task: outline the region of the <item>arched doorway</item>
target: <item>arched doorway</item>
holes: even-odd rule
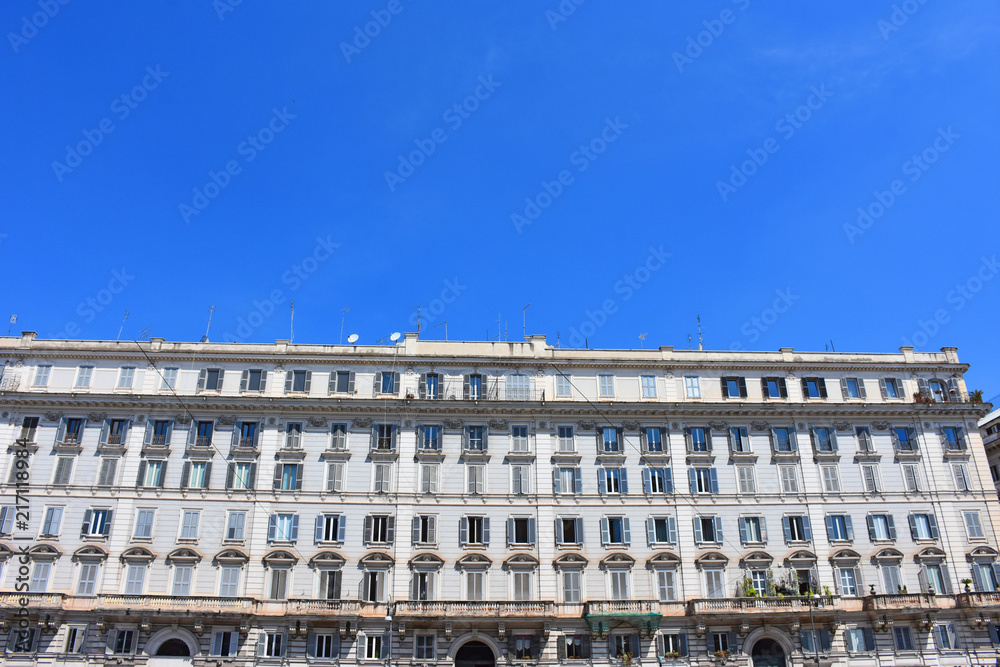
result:
[[[495,667],[496,662],[493,651],[484,643],[477,641],[470,641],[459,648],[455,656],[455,667]]]
[[[774,640],[769,638],[763,638],[755,643],[751,652],[751,655],[753,667],[786,667],[785,653],[781,646]]]
[[[172,638],[163,642],[157,649],[155,655],[167,657],[191,657],[190,649],[186,642],[178,638]]]

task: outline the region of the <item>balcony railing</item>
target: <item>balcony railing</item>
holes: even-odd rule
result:
[[[175,596],[124,595],[98,595],[95,606],[112,609],[117,608],[128,608],[134,610],[171,610],[196,609],[204,611],[217,610],[223,611],[250,610],[254,607],[255,602],[252,598],[220,597]]]
[[[605,600],[603,601],[591,601],[586,604],[586,614],[620,614],[624,613],[633,614],[660,614],[660,604],[658,601],[638,600]]]
[[[808,596],[789,596],[787,597],[745,597],[698,599],[690,601],[691,611],[694,615],[702,614],[735,613],[807,613],[813,599]],[[822,597],[818,603],[813,606],[817,609],[839,609],[839,599],[832,597]]]
[[[403,601],[395,603],[397,614],[406,615],[451,617],[498,618],[525,616],[550,616],[554,614],[555,607],[553,602],[545,601]]]
[[[957,606],[961,608],[1000,607],[1000,592],[968,592],[966,593],[959,593],[956,597]]]
[[[66,597],[64,594],[54,593],[34,593],[27,592],[23,593],[0,593],[0,608],[18,608],[25,606],[30,609],[58,609],[62,608]],[[28,603],[23,605],[24,602]]]
[[[870,595],[865,597],[863,608],[867,611],[922,609],[937,609],[941,607],[938,603],[935,595],[924,593],[898,594]]]

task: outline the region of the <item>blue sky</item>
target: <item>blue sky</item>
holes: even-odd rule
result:
[[[266,342],[289,337],[289,301],[295,301],[295,342],[337,343],[346,306],[346,331],[369,343],[413,326],[420,303],[427,337],[461,339],[496,337],[520,338],[525,304],[528,333],[542,333],[565,346],[686,348],[700,314],[707,349],[773,349],[894,351],[906,343],[926,351],[954,345],[971,368],[969,382],[990,397],[1000,393],[995,331],[1000,294],[998,234],[1000,6],[985,0],[813,3],[724,0],[707,3],[508,3],[351,2],[248,3],[163,0],[128,4],[11,0],[0,9],[0,74],[4,123],[0,139],[0,252],[9,270],[0,315],[18,314],[13,330],[30,329],[45,337],[116,338],[127,310],[123,339],[148,334],[174,340],[198,340],[214,305],[211,339]]]

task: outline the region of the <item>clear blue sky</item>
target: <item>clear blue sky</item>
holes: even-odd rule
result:
[[[171,340],[198,340],[215,305],[210,339],[265,342],[289,337],[289,300],[295,300],[295,342],[338,342],[344,307],[347,331],[371,343],[394,331],[414,330],[416,305],[423,305],[425,337],[460,339],[496,337],[498,313],[510,339],[520,338],[525,304],[528,333],[546,333],[551,343],[597,347],[686,346],[700,314],[707,349],[773,349],[893,351],[908,341],[923,351],[958,345],[973,387],[1000,394],[1000,364],[996,352],[1000,290],[998,233],[1000,6],[988,0],[818,3],[719,0],[709,3],[484,3],[415,1],[261,3],[163,0],[124,4],[12,0],[0,8],[0,85],[4,123],[0,138],[0,250],[8,273],[0,313],[45,337],[115,338],[127,310],[123,339],[148,331]]]

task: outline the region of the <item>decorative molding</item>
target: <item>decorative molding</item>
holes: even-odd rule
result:
[[[272,417],[270,418],[269,418],[267,423],[270,425],[275,425],[276,423],[276,418]]]
[[[623,422],[623,427],[627,430],[632,430],[634,431],[640,429],[640,423],[637,421],[628,420]]]
[[[64,413],[54,412],[43,413],[44,420],[51,422],[55,422],[59,421],[62,417]]]
[[[876,430],[882,431],[886,430],[890,427],[890,423],[885,421],[876,421],[872,423],[872,427]]]
[[[412,426],[413,424],[412,420],[408,419],[404,420],[404,426],[408,428]]]
[[[595,428],[596,423],[591,421],[582,421],[578,423],[581,429],[587,430],[591,430]]]
[[[327,421],[325,418],[319,417],[308,417],[307,421],[310,426],[316,428],[325,428]]]
[[[138,415],[136,420],[138,424],[139,423],[144,423],[146,418],[145,415]]]
[[[758,431],[770,431],[770,423],[766,421],[760,420],[756,420],[750,422],[752,429]]]
[[[488,426],[492,429],[507,429],[509,422],[506,420],[502,420],[494,419],[487,422]]]
[[[709,421],[709,425],[712,430],[725,430],[727,427],[727,423],[720,421]]]
[[[223,415],[217,418],[220,425],[229,426],[234,425],[236,421],[236,417],[233,415]]]
[[[461,428],[464,424],[463,420],[459,419],[443,419],[442,422],[445,428],[454,429]]]
[[[851,431],[851,423],[843,421],[834,421],[832,424],[837,432],[847,432]]]
[[[352,427],[367,428],[373,424],[373,420],[370,418],[359,418],[352,420]]]
[[[805,430],[807,428],[806,427],[805,423],[801,422],[798,422],[797,425],[797,429],[801,430]]]
[[[541,429],[545,429],[546,427],[546,422],[542,421],[543,422],[539,422],[539,428]]]
[[[671,423],[671,427],[674,429],[678,429],[680,427],[679,422],[675,422],[677,421]]]
[[[95,422],[100,422],[104,421],[107,417],[107,413],[99,412],[95,412],[93,413],[89,413],[87,416],[88,421]]]
[[[192,419],[189,415],[185,414],[178,414],[174,416],[174,420],[177,424],[182,425],[187,425],[191,423]]]

